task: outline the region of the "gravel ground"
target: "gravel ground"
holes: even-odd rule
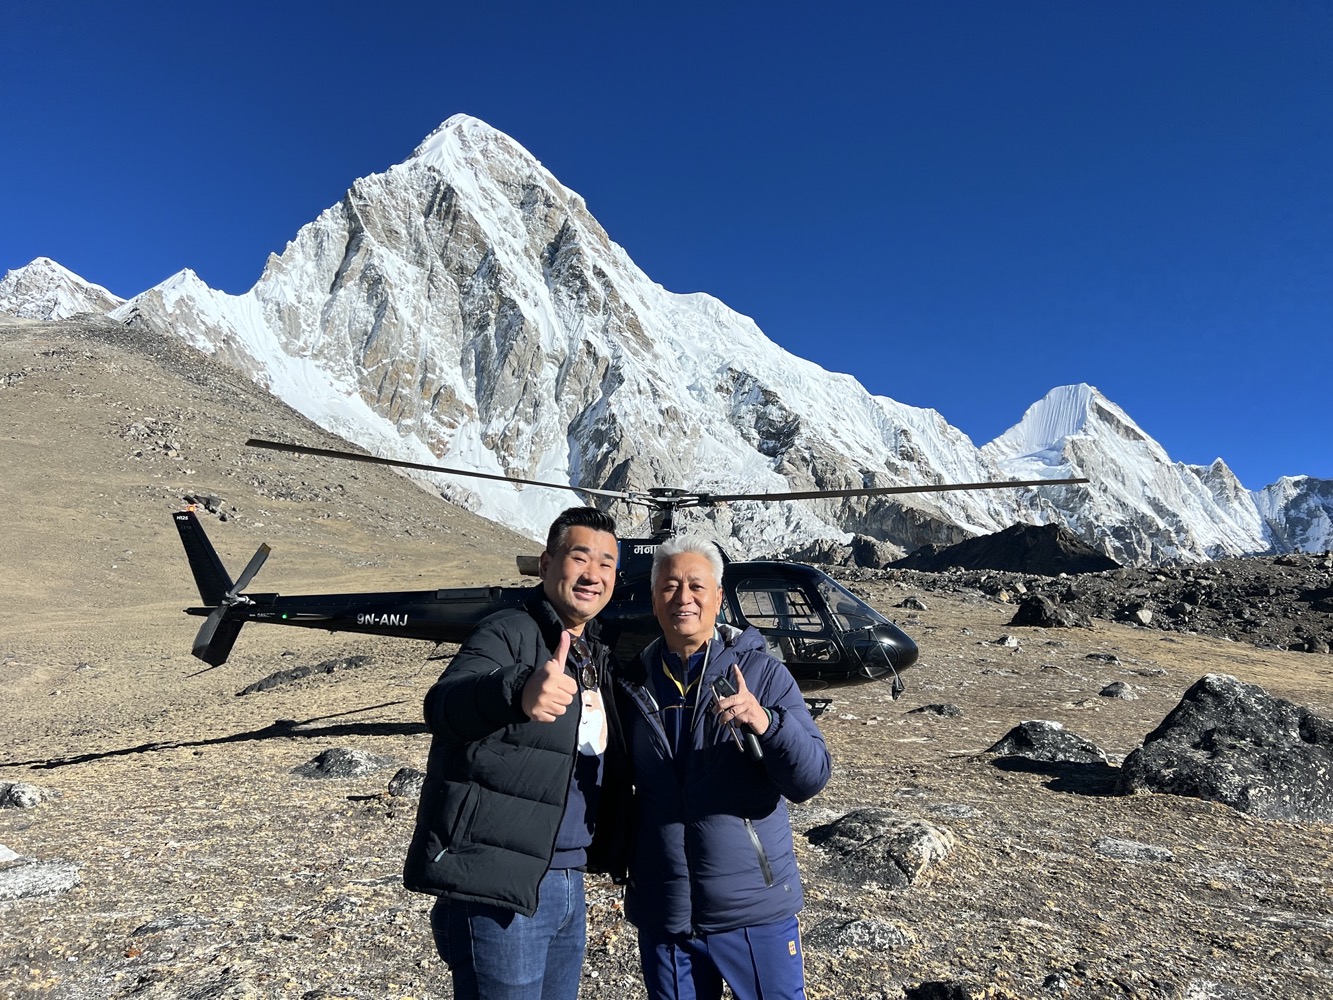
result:
[[[1,483],[0,688],[4,692],[0,782],[30,783],[53,794],[36,808],[0,810],[0,846],[78,880],[62,892],[0,901],[0,997],[94,998],[449,997],[448,977],[429,946],[426,899],[405,893],[398,880],[415,803],[387,792],[396,767],[423,764],[427,745],[418,706],[436,671],[419,643],[250,627],[226,666],[203,672],[187,651],[197,623],[179,612],[196,597],[168,517],[186,491],[227,498],[210,530],[229,565],[242,565],[261,540],[275,545],[262,585],[285,592],[415,588],[512,581],[512,555],[533,545],[438,501],[393,474],[252,455],[240,446],[250,434],[329,441],[241,380],[183,349],[92,328],[21,323],[0,330]],[[1217,804],[1173,796],[1111,796],[1115,768],[1203,673],[1229,673],[1328,716],[1333,713],[1333,661],[1325,655],[1252,645],[1238,624],[1170,630],[1096,618],[1087,629],[1012,628],[1018,582],[899,574],[857,576],[851,584],[916,638],[923,652],[897,702],[882,682],[822,691],[834,704],[820,719],[835,760],[829,788],[793,813],[809,902],[803,918],[810,997],[892,997],[929,980],[971,984],[968,995],[1017,998],[1301,998],[1333,995],[1333,882],[1326,825],[1262,821]],[[803,832],[862,806],[886,808],[949,830],[956,847],[906,890],[834,880]],[[985,750],[1021,720],[1053,719],[1107,751],[1112,764],[1098,773],[1052,773],[999,767]],[[643,996],[615,888],[592,884],[586,998]],[[379,755],[388,763],[361,778],[313,780],[292,771],[337,746]],[[236,692],[278,670],[356,655],[370,662],[239,697]],[[1278,585],[1263,599],[1303,615],[1316,614],[1304,582]],[[1145,598],[1134,579],[1106,579],[1108,615]],[[1101,697],[1111,681],[1128,683],[1134,699]],[[954,717],[910,709],[955,704]],[[925,610],[898,607],[917,596]]]

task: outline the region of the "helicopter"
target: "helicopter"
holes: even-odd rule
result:
[[[418,591],[285,596],[246,590],[271,552],[264,543],[233,581],[192,508],[173,514],[203,605],[184,609],[187,614],[205,618],[192,644],[192,654],[214,668],[226,662],[243,626],[252,622],[460,644],[483,618],[500,609],[521,606],[531,592],[529,587],[481,586]],[[905,689],[899,673],[918,661],[918,646],[903,630],[824,572],[804,564],[781,561],[733,561],[723,552],[723,602],[719,620],[739,627],[754,626],[805,692],[850,683],[890,679],[894,699]],[[650,537],[621,539],[614,593],[598,619],[604,637],[623,661],[634,657],[660,633],[651,608],[650,573],[654,550],[675,532],[676,511],[740,501],[780,501],[1088,483],[1086,478],[744,494],[712,494],[662,487],[639,491],[608,490],[537,481],[251,437],[248,447],[571,491],[649,508]],[[518,569],[524,575],[537,575],[537,556],[518,556]]]

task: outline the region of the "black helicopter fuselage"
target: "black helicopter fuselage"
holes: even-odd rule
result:
[[[201,630],[193,654],[213,666],[225,662],[243,625],[250,622],[460,644],[481,620],[500,609],[521,606],[531,593],[531,587],[470,587],[415,591],[283,596],[277,593],[238,593],[193,511],[180,511],[174,516],[205,606],[185,609],[188,614],[209,617],[213,627]],[[756,627],[803,688],[887,678],[917,661],[917,646],[904,632],[827,575],[807,565],[779,562],[728,562],[724,565],[722,618],[731,625]],[[652,553],[660,539],[621,540],[621,564],[613,597],[597,620],[621,658],[634,657],[660,633],[652,613],[649,577]]]

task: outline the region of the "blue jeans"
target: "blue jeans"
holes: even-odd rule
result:
[[[577,1000],[586,940],[586,912],[583,873],[574,869],[549,870],[539,885],[538,908],[531,918],[492,905],[439,899],[431,911],[430,921],[438,953],[451,969],[455,1000]]]

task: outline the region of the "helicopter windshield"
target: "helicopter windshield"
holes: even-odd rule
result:
[[[819,582],[819,590],[829,610],[841,628],[848,631],[859,629],[878,624],[888,624],[889,620],[830,577],[824,576]]]
[[[824,621],[812,605],[808,596],[799,586],[788,581],[747,579],[739,582],[735,589],[739,612],[746,622],[765,632],[779,632],[789,634],[816,634],[828,631]]]

